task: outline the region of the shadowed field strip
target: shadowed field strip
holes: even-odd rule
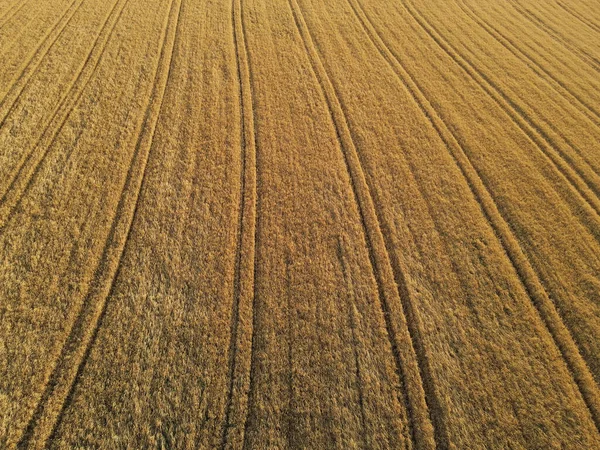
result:
[[[239,88],[241,143],[241,162],[239,224],[235,273],[233,306],[230,337],[227,399],[223,424],[221,448],[238,448],[245,443],[245,430],[248,413],[248,403],[252,381],[252,363],[254,335],[255,285],[257,208],[257,151],[251,78],[243,17],[242,0],[232,0],[232,18],[231,18]],[[232,425],[244,423],[244,427]]]
[[[425,361],[419,336],[416,326],[414,314],[404,282],[394,287],[394,276],[377,216],[359,158],[347,125],[342,108],[321,61],[315,48],[301,12],[295,0],[289,0],[294,13],[297,25],[312,60],[313,68],[318,77],[327,100],[347,166],[352,182],[352,188],[356,197],[378,286],[381,304],[400,377],[406,381],[408,403],[407,407],[412,415],[412,430],[417,448],[430,448],[434,441],[431,435],[432,429],[425,411],[427,411],[426,399],[423,395],[423,388],[429,396],[429,401],[436,405],[435,393],[429,390],[429,384],[424,386],[421,377],[429,378],[428,370],[425,365]],[[436,437],[439,445],[447,445],[447,439],[445,435],[443,425],[434,418],[434,424],[439,426],[434,430],[439,433]],[[432,411],[432,417],[436,418],[436,411]]]

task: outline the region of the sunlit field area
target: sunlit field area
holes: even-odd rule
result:
[[[518,449],[598,449],[600,443],[600,0],[0,0],[0,449]]]

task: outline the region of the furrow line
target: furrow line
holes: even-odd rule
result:
[[[9,179],[8,185],[3,189],[2,197],[0,197],[0,232],[2,231],[16,210],[22,199],[32,183],[40,169],[41,165],[68,119],[70,113],[79,102],[85,89],[95,73],[114,30],[129,0],[117,0],[106,20],[86,59],[80,68],[76,77],[70,85],[59,103],[55,108],[40,137],[20,163]],[[99,43],[100,39],[104,31],[103,41]]]
[[[295,447],[294,443],[298,441],[295,423],[296,404],[294,394],[294,387],[293,352],[295,339],[294,330],[294,321],[292,315],[293,308],[292,301],[290,274],[290,268],[292,262],[288,251],[284,256],[286,288],[284,294],[287,300],[287,309],[286,313],[287,325],[287,361],[289,369],[289,375],[287,381],[287,390],[288,396],[286,434],[287,448],[290,449]]]
[[[570,42],[570,40],[563,36],[552,27],[546,23],[534,13],[523,7],[513,0],[507,0],[517,12],[518,12],[536,27],[549,35],[557,42],[563,45],[576,54],[589,66],[599,73],[600,71],[600,60],[592,55],[590,55]]]
[[[404,385],[405,405],[409,413],[409,425],[414,443],[417,448],[434,448],[436,443],[441,446],[447,445],[447,438],[441,429],[436,429],[432,426],[429,408],[432,399],[425,399],[430,392],[424,392],[422,359],[426,356],[421,353],[423,349],[419,334],[415,327],[412,311],[413,307],[407,294],[406,285],[396,285],[395,275],[390,262],[379,220],[360,159],[349,129],[343,108],[338,98],[334,87],[321,60],[301,10],[296,0],[288,0],[300,35],[303,41],[316,78],[325,97],[350,179],[353,193],[360,216],[375,280],[378,288],[380,303],[400,383]]]
[[[354,304],[349,304],[349,319],[352,336],[352,345],[355,368],[355,376],[357,384],[357,388],[359,399],[360,413],[362,432],[361,434],[363,442],[364,448],[373,448],[370,436],[367,430],[367,425],[364,396],[364,382],[358,352],[358,340],[356,334],[356,317],[357,313]]]
[[[526,53],[519,48],[517,44],[482,17],[475,13],[471,7],[463,0],[456,0],[457,4],[462,11],[474,21],[506,49],[532,69],[538,76],[543,77],[542,73],[556,84],[560,89],[554,86],[555,90],[563,95],[573,103],[579,103],[583,108],[582,112],[597,126],[600,126],[600,113],[592,106],[577,94],[573,92],[562,82]]]
[[[4,124],[6,119],[14,107],[19,97],[36,71],[42,63],[43,59],[55,43],[84,1],[85,0],[74,0],[64,13],[52,27],[50,31],[43,37],[40,43],[29,58],[23,65],[23,70],[14,80],[6,93],[0,102],[0,129]]]
[[[5,14],[0,20],[0,29],[2,29],[6,23],[12,19],[29,1],[29,0],[20,1],[18,0],[9,8]]]
[[[257,184],[256,151],[257,146],[255,135],[254,112],[248,49],[247,49],[241,0],[232,0],[232,12],[231,21],[237,73],[240,119],[241,162],[239,220],[238,227],[237,255],[235,272],[233,306],[229,352],[229,380],[220,448],[239,448],[245,442],[245,429],[232,423],[232,416],[241,423],[247,416],[251,379],[251,373],[254,357],[253,344],[255,283]],[[250,356],[238,351],[245,343],[250,343]],[[234,404],[234,397],[239,403]],[[252,322],[247,318],[252,316]],[[251,336],[251,342],[246,341]]]
[[[36,19],[43,17],[44,13],[39,11],[40,5],[36,8],[34,7],[30,8],[24,12],[24,17],[14,18],[14,15],[11,19],[18,21],[18,28],[15,33],[11,33],[10,38],[2,42],[2,48],[0,48],[0,55],[4,56],[15,44],[19,45],[24,38],[26,38],[31,30],[31,23]],[[19,6],[22,10],[27,1]],[[2,31],[2,27],[0,27],[0,32]],[[39,25],[36,29],[40,29]],[[7,25],[7,27],[11,25]]]
[[[362,376],[358,352],[357,323],[359,321],[357,309],[355,303],[355,290],[345,256],[344,248],[346,247],[343,238],[339,236],[337,246],[337,256],[341,266],[344,279],[348,293],[348,319],[351,331],[352,339],[352,345],[355,367],[355,375],[361,415],[362,437],[364,448],[373,448],[370,436],[367,432],[367,424],[364,397],[363,376]]]
[[[557,5],[579,21],[593,30],[600,33],[600,26],[599,26],[593,22],[588,20],[583,16],[579,13],[575,11],[570,7],[568,7],[563,3],[559,1],[555,1]]]
[[[0,18],[0,28],[1,28],[3,24],[6,17],[10,14],[11,14],[12,10],[20,4],[18,3],[22,3],[21,0],[16,0],[11,4],[7,7]]]
[[[356,13],[364,18],[363,25],[375,45],[394,71],[403,85],[407,87],[413,98],[439,135],[457,165],[486,218],[490,224],[506,253],[531,301],[550,333],[577,385],[596,425],[600,430],[600,393],[591,373],[580,353],[578,347],[552,301],[545,290],[538,276],[526,256],[508,223],[501,214],[489,190],[472,164],[466,152],[453,132],[450,130],[426,97],[416,81],[405,69],[396,55],[390,50],[373,24],[356,0],[347,0],[357,5]]]
[[[161,49],[153,89],[118,204],[100,261],[85,299],[82,304],[37,406],[17,446],[19,448],[39,447],[46,448],[55,437],[65,412],[72,400],[76,386],[80,379],[104,319],[111,294],[114,290],[116,280],[120,272],[122,258],[128,244],[134,220],[138,210],[140,196],[145,182],[147,165],[150,158],[157,125],[162,108],[164,96],[172,67],[172,60],[178,29],[182,0],[171,0],[169,9],[161,35]]]
[[[539,76],[543,78],[541,73],[524,60],[527,59],[565,91],[561,92],[555,85],[553,87],[555,91],[570,100],[571,104],[578,103],[584,108],[578,108],[596,127],[600,127],[600,113],[579,96],[569,90],[567,86],[561,82],[545,69],[531,58],[527,54],[520,50],[516,44],[490,24],[481,18],[467,6],[464,0],[456,0],[459,7],[489,33],[493,37],[515,56],[523,61]],[[542,122],[549,126],[551,131],[542,130],[542,126],[534,123],[532,119],[499,88],[494,86],[513,108],[517,111],[521,111],[524,118],[528,120],[530,124],[548,143],[552,147],[559,153],[566,162],[572,166],[576,164],[572,159],[556,148],[557,144],[555,143],[553,138],[549,136],[550,132],[556,133],[582,160],[595,177],[600,177],[600,173],[590,161],[588,157],[567,137],[563,133],[556,129],[552,129],[552,124],[549,124],[544,118],[540,118]],[[585,181],[597,197],[600,193],[599,180],[595,181],[590,181],[580,173],[586,169],[578,168],[579,174]],[[521,53],[525,59],[519,57],[516,52]],[[508,44],[512,46],[514,50],[509,49]],[[487,29],[485,25],[494,31],[492,32]],[[509,43],[502,42],[501,38]],[[501,37],[494,35],[494,32]]]
[[[384,241],[390,260],[395,281],[400,291],[400,299],[406,299],[402,304],[407,317],[411,333],[415,337],[414,342],[426,396],[426,400],[430,411],[430,416],[433,423],[437,445],[441,448],[450,448],[451,444],[444,411],[439,398],[440,396],[436,387],[433,372],[425,346],[422,331],[424,327],[417,309],[410,300],[411,296],[402,263],[393,249],[394,245],[390,238],[392,232],[385,219],[379,219],[384,228],[383,233]],[[404,82],[393,63],[399,64],[383,41],[362,7],[357,0],[347,0],[349,5],[361,26],[377,50],[390,66],[402,85],[406,88],[421,111],[431,120],[428,114],[423,108],[411,87]],[[410,163],[410,169],[414,174],[414,167]],[[435,229],[439,231],[438,225],[434,222]],[[399,69],[405,73],[401,65]]]
[[[430,22],[425,19],[411,3],[403,0],[401,4],[413,19],[449,57],[471,77],[509,116],[512,120],[530,139],[578,196],[581,201],[581,210],[596,224],[600,223],[600,200],[598,196],[600,188],[585,175],[581,173],[581,169],[568,163],[573,163],[572,159],[559,150],[551,137],[544,131],[539,128],[521,107],[517,105],[504,93],[502,89],[472,63],[458,52],[439,32]],[[597,237],[598,231],[587,221],[582,222]]]

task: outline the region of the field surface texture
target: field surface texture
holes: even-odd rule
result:
[[[0,449],[272,449],[599,449],[600,445],[600,0],[0,0]]]

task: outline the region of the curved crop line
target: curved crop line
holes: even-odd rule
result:
[[[489,190],[472,164],[466,152],[455,135],[440,117],[437,111],[428,100],[416,81],[401,64],[399,59],[385,43],[373,24],[356,0],[347,0],[356,3],[364,19],[365,30],[404,86],[408,88],[416,102],[435,129],[463,175],[471,191],[505,251],[531,301],[554,341],[578,387],[595,423],[596,427],[600,429],[600,393],[592,375],[575,342],[553,303],[544,289],[543,285],[517,240],[509,224],[502,216]],[[408,13],[416,20],[411,11],[404,5]]]
[[[563,2],[557,0],[555,3],[561,8],[576,19],[596,32],[600,33],[600,26],[591,21],[587,19],[578,12],[574,11],[571,7],[567,7]]]
[[[11,5],[2,18],[0,18],[0,29],[2,29],[6,23],[14,17],[30,0],[26,0],[22,1],[18,0],[12,5]]]
[[[253,100],[248,50],[246,41],[241,0],[232,0],[232,29],[235,57],[236,61],[240,115],[240,136],[242,145],[240,183],[240,196],[237,249],[231,330],[229,350],[228,373],[229,380],[221,440],[221,449],[226,449],[230,436],[231,418],[235,411],[233,402],[236,389],[235,379],[242,378],[241,384],[245,385],[247,377],[249,382],[247,402],[253,389],[254,344],[255,292],[257,221],[257,178],[256,155],[257,147],[255,129]],[[244,361],[240,361],[239,348],[241,346],[240,319],[242,307],[252,313],[252,333],[251,352],[248,370]],[[244,436],[239,439],[244,443],[246,436],[244,429]]]
[[[166,36],[162,50],[161,59],[168,60],[168,67],[163,81],[155,83],[155,90],[158,85],[159,92],[154,92],[150,103],[156,100],[156,107],[154,111],[150,108],[151,113],[150,124],[146,121],[143,130],[151,130],[144,136],[149,136],[146,146],[142,135],[140,136],[133,162],[143,150],[141,171],[141,179],[138,186],[133,187],[133,212],[129,218],[125,218],[126,224],[125,240],[116,259],[116,269],[113,274],[105,294],[101,295],[100,305],[101,309],[99,315],[92,321],[91,336],[70,386],[68,394],[64,400],[60,412],[56,417],[52,432],[47,440],[51,441],[57,433],[64,414],[71,402],[76,388],[88,360],[107,311],[109,299],[114,292],[116,282],[122,267],[122,259],[129,244],[134,221],[137,215],[142,191],[146,183],[147,167],[152,154],[153,144],[156,132],[157,125],[162,109],[164,97],[172,71],[173,53],[179,36],[180,16],[184,0],[178,0],[176,24],[173,28],[175,33],[171,36]],[[118,217],[127,214],[122,212],[125,208],[126,199],[122,194],[115,217],[113,232],[106,242],[114,242],[117,228]],[[131,165],[126,179],[125,194],[133,176],[133,165]],[[173,39],[168,51],[168,57],[164,54],[167,41]],[[174,4],[172,0],[170,17],[172,13]],[[101,262],[100,267],[108,263]],[[161,78],[159,72],[156,79]]]
[[[14,53],[19,53],[26,48],[26,40],[31,37],[32,28],[31,24],[35,19],[39,18],[39,12],[26,11],[27,17],[26,23],[18,23],[17,30],[9,34],[7,38],[1,39],[0,37],[0,60],[3,61],[15,56]],[[3,96],[7,86],[2,86],[0,92]],[[27,58],[18,58],[17,63],[22,63]],[[33,26],[39,30],[41,27],[38,23]],[[39,40],[33,39],[34,43],[30,45],[35,45]],[[8,72],[10,72],[11,67],[7,64]],[[7,75],[6,71],[4,71],[3,76]],[[12,81],[12,78],[9,78],[8,82]],[[0,29],[0,33],[2,33],[3,29]],[[22,67],[16,67],[17,70]],[[8,28],[10,24],[5,27]],[[41,38],[43,40],[43,34]],[[8,75],[14,77],[14,75]]]
[[[553,86],[554,90],[565,98],[572,97],[571,104],[573,104],[573,99],[583,107],[583,109],[578,108],[596,127],[600,127],[600,114],[584,100],[579,96],[570,91],[567,87],[544,68],[529,57],[522,51],[518,47],[513,41],[498,31],[497,29],[474,13],[466,4],[463,0],[456,0],[459,7],[463,12],[488,32],[495,40],[501,44],[515,56],[520,59],[539,76],[543,77],[536,68],[527,63],[526,58],[540,70],[544,73],[559,86],[563,88],[565,92],[561,93],[556,86]],[[552,129],[552,124],[542,117],[541,121],[548,126],[577,154],[589,169],[596,177],[600,177],[600,173],[582,150],[558,129]],[[565,154],[557,148],[557,145],[552,138],[548,136],[548,132],[541,129],[541,125],[537,125],[523,112],[524,117],[531,121],[532,126],[540,133],[563,159],[572,166],[575,166],[573,159]],[[579,174],[593,192],[597,195],[600,193],[600,189],[595,182],[587,179],[580,173],[584,170],[579,168]],[[498,88],[495,89],[503,96],[506,95]],[[516,52],[521,53],[525,59],[519,57]],[[506,96],[507,100],[512,106],[513,102]],[[520,107],[516,106],[517,111],[523,111]],[[509,45],[513,47],[514,51],[510,49]],[[502,38],[509,43],[503,42]],[[497,33],[500,37],[497,36],[493,33]]]
[[[564,91],[562,94],[566,94],[567,98],[573,101],[573,99],[584,108],[582,111],[596,126],[600,126],[600,113],[591,105],[580,96],[569,89],[566,85],[540,64],[538,63],[524,51],[511,39],[505,34],[500,31],[489,22],[479,15],[463,0],[455,0],[461,10],[474,21],[499,43],[515,56],[526,63],[538,76],[541,76],[540,70],[544,74]],[[555,90],[559,92],[555,85]]]
[[[287,448],[293,448],[293,443],[298,441],[295,423],[295,419],[294,415],[297,408],[294,396],[294,356],[293,352],[295,339],[294,330],[294,323],[292,315],[293,310],[290,277],[290,267],[292,263],[290,256],[286,251],[284,258],[285,271],[284,274],[286,282],[286,290],[284,295],[287,301],[286,306],[287,345],[287,363],[289,370],[289,375],[287,381],[287,392],[288,396],[286,434]]]
[[[398,376],[404,385],[405,405],[409,413],[409,425],[415,445],[419,448],[433,448],[436,441],[439,446],[448,446],[448,439],[444,424],[435,419],[439,402],[435,397],[435,391],[426,388],[429,383],[423,383],[423,376],[427,377],[426,357],[414,308],[410,299],[403,273],[395,274],[390,262],[388,252],[378,216],[362,166],[360,158],[349,130],[345,113],[316,48],[302,12],[296,0],[288,0],[299,33],[304,43],[316,78],[324,95],[345,163],[360,216],[374,277],[378,287],[380,304]],[[434,428],[431,423],[431,419],[442,428]],[[436,410],[432,415],[428,405],[432,405]],[[393,320],[392,314],[399,320],[399,324]],[[395,282],[400,275],[400,285]]]
[[[513,0],[507,0],[513,7],[513,8],[537,28],[549,35],[557,42],[563,45],[579,56],[581,60],[594,70],[600,73],[600,60],[597,58],[572,44],[570,39],[562,35],[546,22],[544,21],[533,12],[524,7],[523,7]]]
[[[31,185],[40,168],[42,163],[66,122],[72,109],[78,104],[86,87],[92,78],[98,66],[114,30],[129,0],[117,0],[110,13],[107,17],[98,36],[92,46],[89,54],[79,70],[77,76],[73,81],[54,110],[40,137],[10,176],[10,180],[0,199],[0,233],[13,215],[25,194]],[[106,28],[110,21],[111,17],[119,4],[121,1],[121,5],[112,23]],[[29,164],[38,148],[42,151],[37,160]],[[108,29],[105,40],[98,46],[101,34]],[[50,129],[54,122],[60,122],[54,130]],[[48,145],[42,148],[41,144],[45,140],[49,140]],[[99,51],[96,59],[92,58],[95,49]],[[89,73],[84,77],[84,71],[89,68]],[[75,90],[75,94],[70,99],[69,95]],[[17,187],[21,187],[19,191],[15,192]],[[24,172],[29,169],[29,173]]]
[[[20,47],[23,39],[30,37],[29,33],[33,28],[40,30],[43,24],[36,24],[34,19],[44,18],[47,12],[42,9],[40,12],[40,8],[29,8],[29,10],[25,11],[25,17],[20,17],[14,20],[17,22],[17,31],[10,34],[10,39],[7,39],[2,42],[2,48],[0,48],[0,59],[15,46]],[[27,0],[18,8],[21,10],[29,0]],[[59,12],[68,10],[68,6],[66,9],[60,9]],[[0,32],[3,30],[0,26]],[[54,11],[58,8],[54,7]]]
[[[362,431],[361,435],[363,448],[373,448],[372,438],[367,431],[367,416],[365,408],[364,394],[365,378],[362,372],[359,355],[358,346],[361,339],[356,335],[360,333],[359,327],[360,319],[355,303],[356,299],[355,288],[352,279],[352,275],[348,266],[345,254],[345,241],[342,236],[338,236],[337,249],[337,256],[342,269],[342,273],[348,292],[348,324],[350,325],[352,340],[353,360],[355,367],[356,388],[358,393],[358,397],[361,415],[360,420]]]
[[[95,281],[99,286],[91,286],[66,340],[37,407],[18,443],[18,448],[28,448],[32,441],[45,441],[44,448],[55,437],[65,412],[72,400],[75,388],[80,379],[98,334],[107,310],[108,300],[114,289],[116,280],[120,272],[122,257],[129,241],[133,223],[137,213],[141,194],[146,178],[146,168],[151,155],[158,119],[162,110],[164,96],[172,68],[172,60],[178,29],[182,0],[178,0],[177,14],[172,0],[162,34],[161,52],[157,66],[153,90],[118,205],[94,280],[109,278],[108,284],[103,286],[101,281]],[[127,193],[132,190],[133,211],[127,212]],[[45,424],[52,431],[45,437],[35,435]],[[140,159],[140,176],[134,179],[134,168]],[[125,236],[124,242],[118,246],[114,245],[120,232]],[[175,13],[177,15],[175,27],[171,19]],[[110,268],[113,256],[115,268]],[[121,231],[119,228],[121,220],[123,222]],[[53,410],[58,412],[53,418]]]
[[[0,128],[3,126],[8,116],[13,109],[19,97],[27,85],[47,54],[81,6],[84,0],[74,0],[64,13],[53,26],[40,42],[30,58],[24,63],[22,72],[16,77],[0,102]],[[39,56],[36,62],[31,64],[38,54],[39,52]],[[51,39],[52,34],[60,27],[53,38]],[[72,10],[73,7],[78,1],[79,3],[76,8]],[[9,96],[13,98],[9,102]],[[65,20],[62,26],[59,25]],[[68,19],[64,20],[67,15]],[[69,13],[72,9],[71,15]],[[41,49],[45,46],[44,50]],[[49,42],[47,46],[45,44]]]
[[[228,375],[229,380],[224,422],[222,433],[221,448],[226,449],[228,429],[230,425],[230,420],[233,397],[235,365],[237,350],[237,335],[239,322],[240,282],[240,273],[243,232],[245,201],[245,183],[247,166],[246,161],[246,152],[244,138],[245,121],[243,107],[241,80],[241,72],[239,60],[238,40],[236,33],[236,20],[235,15],[236,5],[232,3],[232,22],[233,36],[236,58],[237,73],[239,88],[240,116],[241,151],[240,190],[240,196],[238,218],[238,233],[236,247],[236,257],[234,271],[233,302],[230,332]]]
[[[512,0],[507,0],[512,3],[514,8],[522,14],[527,16],[530,21],[535,24],[539,29],[547,32],[559,42],[571,49],[574,52],[578,53],[582,58],[587,59],[596,71],[600,71],[600,59],[592,53],[589,53],[584,49],[578,46],[578,38],[574,39],[560,29],[552,25],[547,18],[543,18],[534,8],[530,9],[526,6]]]
[[[580,169],[572,166],[572,158],[566,155],[558,149],[556,144],[548,134],[539,128],[522,108],[517,105],[503,92],[501,88],[471,62],[458,52],[441,34],[431,23],[420,14],[416,8],[406,1],[402,3],[410,15],[441,49],[458,65],[507,113],[514,123],[526,134],[554,168],[580,198],[582,210],[592,221],[583,221],[583,225],[589,228],[596,237],[598,233],[593,224],[600,222],[600,201],[597,195],[600,189],[582,173]]]
[[[5,20],[5,19],[13,10],[19,3],[25,3],[20,0],[17,0],[8,6],[7,6],[3,13],[0,17],[0,30]]]
[[[360,421],[362,430],[361,435],[363,442],[364,448],[373,448],[371,437],[367,431],[367,423],[364,396],[365,398],[364,387],[365,383],[361,368],[358,352],[357,326],[356,321],[357,320],[355,307],[352,302],[349,306],[349,321],[352,334],[352,346],[355,369],[354,375],[356,379],[360,412]]]

